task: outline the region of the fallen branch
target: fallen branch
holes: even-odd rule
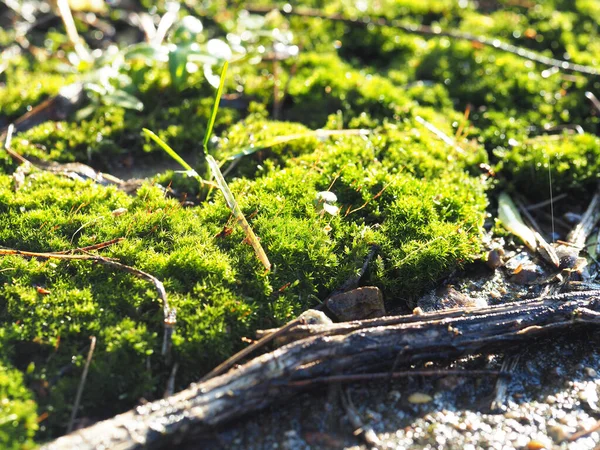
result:
[[[188,432],[201,432],[267,406],[272,403],[289,397],[299,391],[292,383],[317,379],[334,374],[362,373],[391,367],[394,362],[405,365],[420,361],[445,360],[468,354],[476,354],[505,348],[519,342],[530,342],[539,336],[571,331],[575,325],[600,325],[600,290],[562,294],[491,307],[457,310],[428,314],[391,317],[331,325],[299,325],[308,337],[258,357],[240,367],[220,376],[198,383],[171,397],[146,404],[112,418],[58,439],[42,448],[47,450],[108,448],[131,449],[159,447]]]
[[[300,8],[280,8],[274,5],[244,7],[248,12],[259,14],[266,14],[276,9],[280,14],[323,19],[357,25],[368,26],[374,25],[394,28],[408,33],[426,36],[443,37],[467,41],[494,48],[505,52],[514,54],[522,58],[555,68],[595,76],[600,75],[600,70],[594,67],[572,63],[567,61],[545,56],[525,48],[503,42],[498,39],[479,36],[453,29],[449,30],[429,26],[404,23],[398,20],[388,20],[382,17],[373,16],[349,17],[338,14],[326,14],[316,9]]]

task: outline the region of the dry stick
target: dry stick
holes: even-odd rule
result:
[[[68,37],[71,43],[74,47],[76,53],[80,60],[90,62],[92,59],[84,40],[79,35],[73,18],[68,0],[57,0],[56,4],[58,9],[59,14],[63,22]]]
[[[0,256],[5,255],[14,255],[47,259],[80,260],[97,262],[101,264],[116,268],[151,282],[157,291],[163,304],[164,324],[164,334],[162,350],[162,355],[168,359],[170,355],[171,343],[172,336],[176,322],[176,309],[170,307],[168,301],[166,292],[163,283],[155,277],[147,273],[135,268],[119,262],[114,259],[86,253],[82,255],[76,254],[50,253],[25,251],[14,249],[4,249],[0,248]]]
[[[204,376],[200,381],[205,381],[215,377],[224,373],[235,364],[255,351],[270,342],[284,334],[297,325],[306,323],[303,319],[299,318],[291,321],[289,323],[273,332],[261,338],[256,342],[245,348],[228,359]]]
[[[69,423],[67,429],[67,433],[70,433],[73,429],[74,424],[80,403],[88,372],[92,357],[95,349],[96,341],[96,337],[92,335],[91,339],[90,346],[85,364],[78,388]]]
[[[588,91],[586,91],[585,93],[586,99],[587,97],[599,113],[600,111],[600,102],[597,98],[592,92]]]
[[[495,49],[514,54],[525,59],[559,69],[595,76],[600,75],[600,70],[594,67],[578,64],[541,55],[528,49],[503,42],[496,38],[490,38],[456,30],[444,30],[438,27],[403,23],[398,20],[387,20],[382,17],[371,17],[367,16],[353,18],[344,16],[340,14],[325,14],[319,10],[304,8],[293,9],[287,8],[281,9],[274,5],[269,6],[249,6],[245,8],[248,12],[259,14],[265,14],[276,9],[281,15],[291,15],[316,18],[347,23],[349,24],[366,26],[373,25],[394,28],[408,33],[426,36],[443,37],[468,41],[495,48]]]
[[[7,128],[6,133],[4,148],[9,155],[14,159],[23,164],[28,164],[34,166],[31,162],[18,153],[11,149],[12,138],[14,133],[14,124],[11,123]]]
[[[175,363],[172,368],[167,384],[165,391],[164,398],[166,398],[174,394],[175,390],[175,378],[179,367],[179,363]]]
[[[517,206],[519,210],[525,217],[529,223],[529,224],[535,231],[541,235],[543,234],[541,228],[537,222],[533,217],[519,196],[515,196],[514,199]]]
[[[580,222],[572,230],[567,237],[567,241],[580,249],[584,249],[587,238],[591,233],[596,224],[600,219],[600,184],[598,184],[596,191]]]
[[[600,429],[600,419],[599,421],[598,421],[591,427],[587,429],[582,430],[576,433],[575,433],[568,438],[568,441],[572,442],[577,440],[590,434]]]
[[[99,243],[84,247],[80,247],[75,249],[56,252],[54,253],[61,254],[80,252],[87,252],[102,249],[125,240],[125,237],[120,237],[111,240]]]
[[[567,197],[569,195],[565,193],[557,195],[555,197],[554,195],[552,200],[548,199],[535,204],[529,205],[524,208],[528,211],[532,211],[534,210],[543,208],[547,206],[552,203],[555,203]]]
[[[384,372],[357,374],[339,375],[318,377],[313,379],[289,382],[273,383],[278,385],[301,388],[320,384],[339,383],[352,383],[362,381],[386,380],[421,376],[425,377],[448,376],[470,376],[475,377],[488,375],[502,377],[510,377],[510,373],[496,370],[414,370],[406,371]]]
[[[317,326],[314,335],[255,358],[237,369],[203,382],[195,384],[171,397],[139,406],[135,409],[60,438],[42,448],[56,450],[75,448],[86,450],[101,448],[138,449],[173,441],[189,430],[201,432],[266,407],[274,402],[284,400],[299,390],[277,384],[315,379],[335,373],[349,372],[359,367],[366,372],[390,365],[402,349],[400,364],[409,365],[421,361],[446,360],[469,354],[478,354],[499,349],[506,350],[508,346],[563,332],[572,333],[574,325],[600,327],[600,290],[562,294],[496,306],[463,310],[450,310],[439,313],[382,318],[351,323]]]

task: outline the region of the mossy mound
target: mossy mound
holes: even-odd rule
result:
[[[194,178],[164,169],[167,156],[140,132],[150,128],[182,155],[192,155],[195,168],[205,179],[211,176],[199,151],[215,94],[201,70],[184,65],[174,78],[169,62],[135,58],[113,65],[112,87],[142,102],[143,110],[112,103],[88,90],[87,102],[64,121],[43,123],[13,137],[12,149],[28,158],[50,161],[82,161],[104,171],[152,160],[159,173],[132,196],[111,188],[34,170],[22,180],[12,176],[18,165],[4,151],[0,155],[0,241],[4,247],[37,252],[58,252],[124,238],[99,252],[162,280],[178,317],[171,363],[161,355],[163,327],[162,306],[149,282],[111,267],[84,261],[26,258],[21,255],[2,256],[0,269],[0,389],[7,400],[0,416],[0,446],[22,449],[65,432],[91,336],[98,339],[78,417],[84,422],[104,418],[133,406],[142,398],[161,398],[174,362],[178,362],[177,387],[183,387],[244,346],[257,329],[277,327],[321,301],[358,272],[374,245],[378,253],[361,283],[380,286],[389,305],[407,309],[415,298],[457,268],[479,257],[489,182],[479,166],[496,165],[500,185],[530,192],[531,200],[545,198],[548,159],[557,192],[589,188],[598,174],[598,116],[586,104],[585,91],[600,88],[598,79],[552,72],[518,56],[443,37],[427,38],[386,27],[270,13],[265,20],[213,3],[214,20],[204,20],[206,29],[193,43],[169,41],[170,54],[216,36],[234,42],[235,32],[245,36],[250,55],[231,67],[226,89],[229,95],[220,109],[210,151],[224,166],[232,190],[274,267],[266,274],[219,192],[200,187]],[[593,64],[600,50],[586,35],[598,14],[591,2],[541,2],[529,11],[511,3],[506,9],[479,10],[462,2],[408,1],[396,2],[303,2],[307,6],[358,18],[366,14],[487,34],[561,58],[567,51],[574,62]],[[0,80],[0,128],[71,82],[88,82],[98,73],[95,65],[74,67],[24,54],[8,59]],[[290,31],[301,49],[299,56],[275,62],[267,56],[274,35]],[[578,124],[588,135],[538,136],[550,128]],[[43,42],[58,32],[50,27],[31,39]],[[327,212],[322,203],[325,190],[336,195]],[[65,41],[57,40],[51,50],[71,51]],[[173,188],[180,198],[169,198],[159,184]],[[270,120],[272,110],[281,121]]]
[[[529,139],[522,143],[518,143],[509,149],[499,148],[495,151],[497,157],[500,161],[498,168],[505,174],[510,184],[517,190],[526,191],[529,199],[533,201],[540,201],[548,197],[549,182],[551,178],[554,195],[567,192],[580,194],[595,187],[600,169],[600,139],[596,136],[588,134],[578,135],[550,135]]]
[[[432,167],[420,166],[420,179],[411,174],[410,163],[432,139],[421,140],[415,133],[390,127],[376,131],[371,138],[353,137],[317,144],[306,155],[288,159],[282,167],[267,159],[253,180],[240,179],[230,185],[272,262],[274,271],[266,275],[220,195],[214,193],[199,207],[185,208],[176,200],[166,198],[160,189],[147,184],[134,199],[112,188],[78,182],[50,174],[32,174],[16,193],[10,175],[1,176],[2,217],[0,235],[5,246],[32,251],[62,251],[124,236],[124,240],[101,253],[152,274],[164,282],[172,305],[178,309],[178,325],[173,348],[181,367],[178,379],[183,386],[241,347],[241,337],[252,336],[252,330],[280,325],[325,297],[358,271],[372,244],[381,247],[376,269],[371,272],[368,282],[381,286],[389,301],[400,305],[444,274],[477,255],[485,205],[484,184],[464,171],[460,157],[448,166],[451,149],[430,158]],[[4,328],[9,337],[5,355],[21,368],[32,366],[26,380],[45,383],[46,396],[37,400],[42,412],[49,412],[45,425],[51,432],[68,418],[70,401],[74,396],[86,342],[93,334],[99,340],[88,382],[92,387],[84,398],[83,416],[104,417],[131,405],[137,398],[161,396],[167,374],[160,352],[162,328],[161,306],[149,284],[124,273],[83,261],[41,261],[13,256],[2,258]],[[332,216],[318,208],[317,193],[329,189],[336,194],[342,214]],[[261,129],[277,133],[282,124],[262,121]],[[126,208],[126,214],[115,216],[111,211]]]

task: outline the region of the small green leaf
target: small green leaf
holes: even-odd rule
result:
[[[127,47],[123,53],[123,57],[125,61],[128,61],[138,59],[143,59],[146,63],[151,63],[157,60],[160,61],[167,61],[166,49],[163,47],[156,47],[151,45],[147,43],[139,43]]]
[[[134,96],[122,90],[116,90],[113,92],[105,95],[101,97],[102,102],[106,105],[113,106],[118,106],[126,109],[130,109],[139,111],[143,111],[143,103],[138,99]]]
[[[188,50],[184,47],[178,47],[169,53],[169,62],[168,60],[169,72],[171,77],[171,81],[174,87],[179,91],[183,89],[187,80],[187,74],[186,67],[188,56]]]

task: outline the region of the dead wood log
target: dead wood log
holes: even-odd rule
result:
[[[46,450],[111,448],[123,450],[128,449],[155,448],[171,443],[192,429],[197,432],[216,426],[290,396],[299,391],[291,383],[329,375],[359,373],[399,364],[407,365],[413,362],[454,358],[466,354],[476,354],[531,340],[542,335],[567,331],[578,325],[600,325],[600,290],[584,292],[574,292],[490,307],[465,310],[452,310],[429,314],[389,317],[364,321],[323,326],[303,326],[307,337],[258,357],[239,367],[219,376],[191,386],[185,390],[170,397],[140,406],[123,414],[60,438],[44,446]]]

